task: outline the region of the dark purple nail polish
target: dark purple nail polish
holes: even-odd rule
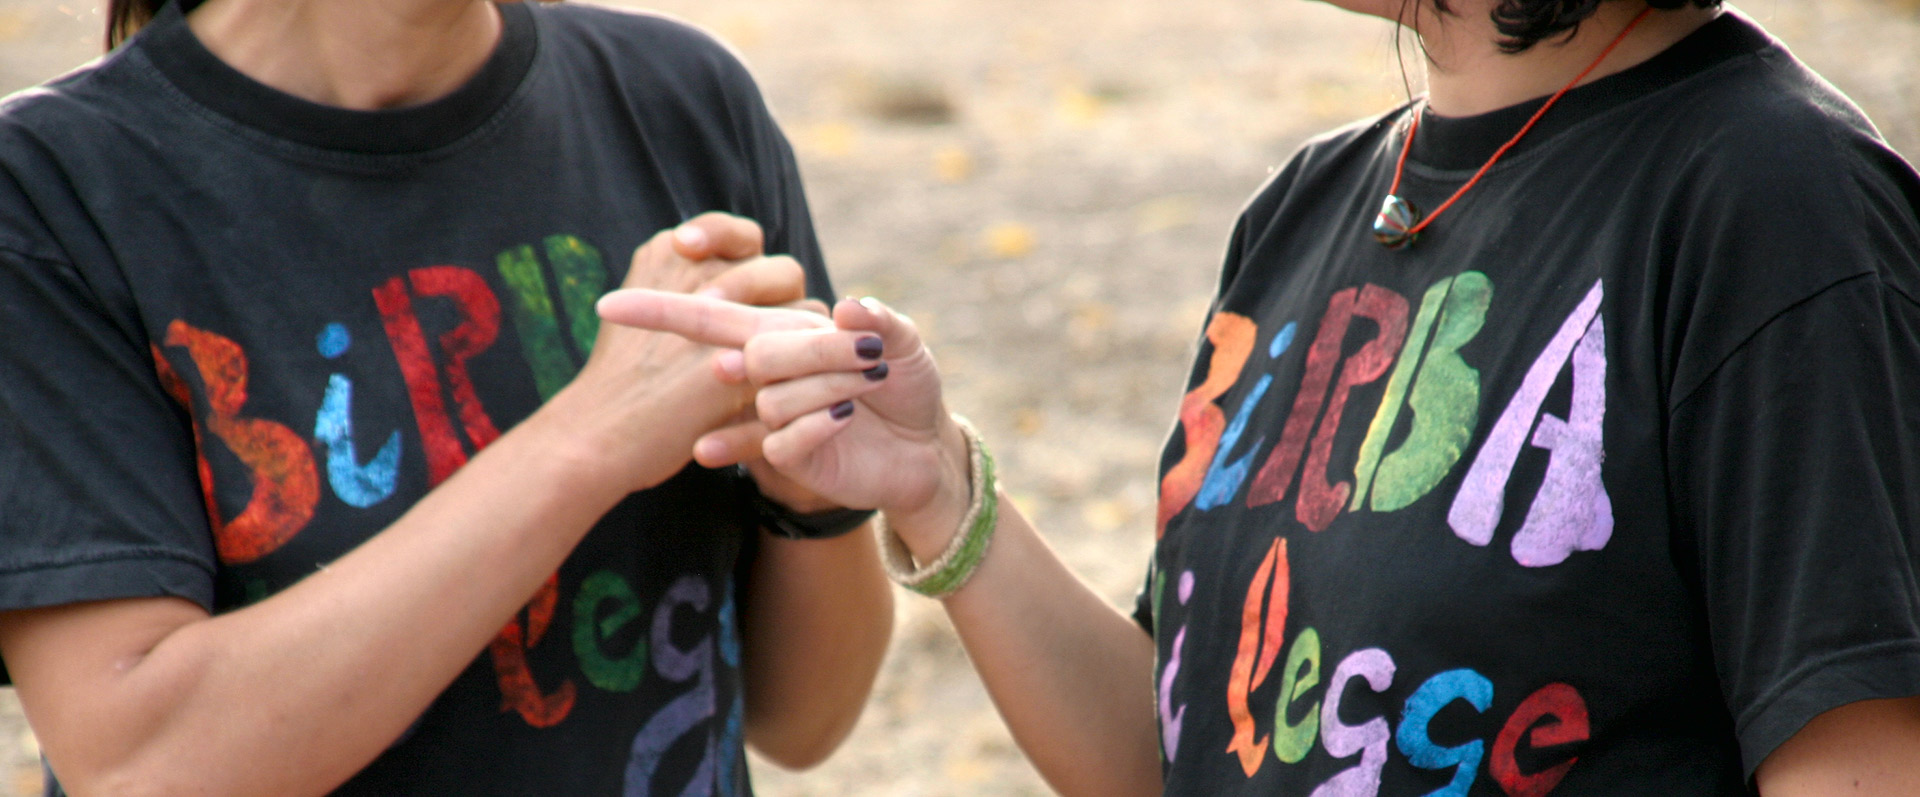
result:
[[[876,382],[884,379],[888,376],[889,370],[889,365],[885,362],[881,362],[861,372],[868,381]]]
[[[830,412],[830,416],[835,420],[844,420],[853,414],[856,405],[851,401],[844,401],[831,407]]]
[[[866,336],[858,339],[855,343],[856,354],[863,360],[876,360],[880,358],[885,350],[882,339],[877,336]]]

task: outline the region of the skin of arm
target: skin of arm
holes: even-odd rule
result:
[[[1762,797],[1822,797],[1830,795],[1897,796],[1920,794],[1920,707],[1920,697],[1855,702],[1821,713],[1764,759],[1754,775]]]
[[[599,517],[628,492],[661,482],[685,466],[695,436],[723,422],[750,399],[744,390],[716,379],[709,350],[664,336],[604,328],[588,363],[574,382],[411,508],[402,518],[329,566],[258,604],[214,617],[185,599],[161,598],[106,601],[0,613],[0,648],[49,762],[69,792],[78,795],[214,794],[322,794],[379,755],[471,660],[548,577]],[[757,259],[721,275],[707,286],[715,294],[764,304],[792,301],[804,291],[801,270],[788,259]],[[717,270],[690,267],[665,232],[637,252],[627,282],[687,291]],[[687,236],[726,256],[760,251],[758,228],[745,221],[708,215],[691,223],[707,234]],[[685,418],[679,427],[647,422],[660,417]]]
[[[830,500],[849,506],[878,506],[918,562],[933,561],[950,542],[972,496],[966,442],[941,402],[937,369],[910,322],[879,304],[845,301],[835,308],[836,329],[809,329],[754,336],[742,334],[763,311],[696,297],[677,297],[654,291],[621,291],[602,301],[601,315],[611,322],[682,334],[711,345],[743,349],[740,357],[721,356],[721,367],[757,385],[757,416],[771,434],[734,427],[707,434],[694,448],[696,459],[709,467],[761,454],[785,475]],[[1066,567],[1011,502],[1002,499],[993,544],[971,581],[942,600],[978,672],[1018,743],[1052,787],[1066,795],[1159,794],[1161,784],[1152,685],[1155,652],[1152,640],[1135,622],[1095,593]],[[875,363],[858,356],[856,340],[878,336],[883,344],[890,375],[880,382],[859,375]],[[856,399],[857,411],[837,420],[827,408]]]
[[[762,532],[742,615],[747,740],[762,756],[788,769],[802,769],[822,762],[852,730],[869,695],[890,639],[893,615],[892,590],[875,564],[878,554],[871,529],[865,526],[828,540],[789,540]]]

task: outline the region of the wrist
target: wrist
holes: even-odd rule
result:
[[[866,524],[875,514],[874,510],[844,508],[818,498],[807,502],[811,508],[801,509],[781,500],[768,496],[753,479],[744,467],[735,465],[762,529],[780,538],[795,540],[816,540],[840,537]]]
[[[677,446],[670,438],[668,425],[639,422],[645,411],[609,412],[612,407],[630,407],[648,402],[609,401],[585,379],[577,379],[551,397],[520,426],[543,457],[551,459],[566,472],[578,491],[591,495],[608,495],[614,499],[665,481],[691,460],[691,440]]]
[[[983,561],[997,526],[999,499],[993,459],[976,430],[964,420],[955,417],[968,453],[969,477],[969,503],[940,552],[930,556],[924,550],[916,556],[899,534],[890,529],[884,514],[876,524],[883,564],[891,580],[913,591],[929,597],[942,598],[964,587]]]
[[[929,497],[917,505],[908,507],[882,507],[890,529],[902,540],[917,561],[930,561],[941,553],[959,531],[959,524],[966,515],[973,500],[971,454],[965,434],[951,416],[943,414],[938,425],[933,467],[938,476]]]

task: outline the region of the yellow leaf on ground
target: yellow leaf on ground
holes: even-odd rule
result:
[[[956,183],[963,182],[970,178],[974,169],[972,155],[964,148],[957,145],[951,145],[940,148],[933,155],[933,171],[936,178],[945,183]]]
[[[1031,254],[1036,245],[1036,234],[1029,226],[1015,222],[1004,222],[989,227],[984,235],[988,250],[994,257],[1008,259],[1020,258]]]
[[[1032,436],[1039,433],[1044,427],[1044,416],[1037,410],[1030,407],[1024,407],[1014,410],[1014,424],[1016,432],[1022,436]]]
[[[798,128],[794,137],[796,146],[807,153],[824,158],[838,158],[850,155],[858,146],[859,130],[850,123],[836,121],[816,124]]]
[[[1100,532],[1113,532],[1132,524],[1137,514],[1124,499],[1119,499],[1089,502],[1082,508],[1082,519],[1091,528]]]
[[[1097,121],[1104,111],[1104,104],[1101,98],[1078,87],[1066,87],[1056,93],[1056,105],[1061,116],[1071,123],[1078,126],[1088,126]]]

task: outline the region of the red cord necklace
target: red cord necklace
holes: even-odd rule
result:
[[[1410,125],[1395,170],[1393,182],[1373,225],[1373,234],[1378,241],[1390,249],[1400,249],[1413,243],[1421,232],[1472,188],[1508,151],[1520,142],[1551,107],[1599,66],[1654,9],[1649,7],[1636,16],[1598,56],[1591,64],[1545,102],[1512,138],[1499,148],[1473,176],[1431,214],[1424,217],[1414,205],[1397,195],[1414,135],[1417,131],[1424,106],[1424,100],[1412,109]]]

